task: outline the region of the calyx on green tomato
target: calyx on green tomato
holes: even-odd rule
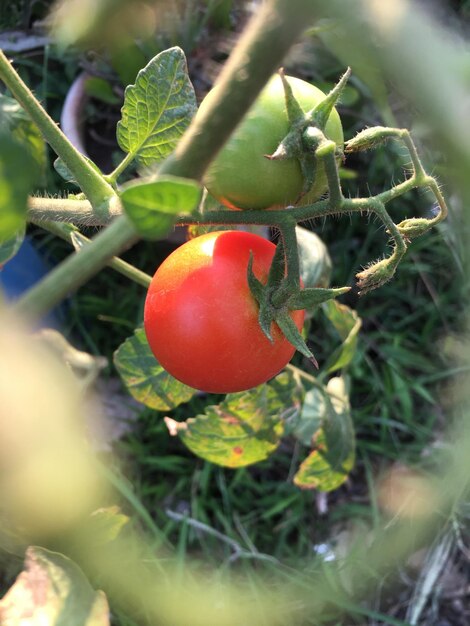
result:
[[[299,161],[294,158],[280,161],[270,160],[264,156],[273,154],[290,129],[287,115],[284,89],[280,75],[275,75],[270,80],[248,112],[222,149],[207,171],[204,182],[209,192],[223,204],[230,208],[247,209],[261,209],[287,206],[296,202],[302,191],[304,182]],[[287,76],[295,98],[306,113],[317,105],[326,96],[320,89],[302,80]],[[312,188],[301,200],[301,204],[312,203],[326,191],[327,185],[323,164],[318,163]],[[344,140],[341,122],[337,110],[333,108],[324,129],[325,136],[342,148]],[[204,110],[213,95],[211,91],[201,104],[200,111]]]
[[[162,367],[178,380],[194,388],[213,393],[226,393],[247,390],[267,381],[276,375],[291,359],[295,350],[276,325],[272,325],[273,344],[266,338],[258,322],[258,305],[248,287],[247,272],[250,255],[253,254],[253,272],[261,282],[266,283],[275,248],[273,243],[255,234],[239,231],[223,231],[209,233],[188,241],[169,255],[155,273],[147,294],[144,311],[144,327],[151,350]],[[300,331],[303,325],[304,310],[291,311],[291,316]]]

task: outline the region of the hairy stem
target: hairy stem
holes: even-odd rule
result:
[[[99,215],[93,208],[91,204],[88,200],[79,200],[56,198],[50,198],[30,197],[28,200],[28,219],[41,226],[43,222],[49,222],[53,221],[62,222],[68,222],[76,225],[91,226],[103,226],[107,224],[114,218],[122,214],[122,208],[119,201],[114,201],[110,203],[108,211],[106,215]]]

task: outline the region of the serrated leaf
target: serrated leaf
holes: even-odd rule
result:
[[[316,489],[320,491],[331,491],[337,489],[346,479],[354,465],[355,457],[355,440],[346,385],[343,378],[338,377],[330,380],[326,388],[326,395],[321,392],[325,401],[322,424],[314,436],[314,449],[301,465],[294,478],[294,484],[304,489]]]
[[[11,251],[11,240],[16,240],[19,234],[24,230],[27,207],[27,200],[28,194],[35,178],[35,165],[32,158],[23,146],[4,133],[0,133],[0,244],[5,243]]]
[[[117,127],[117,139],[121,148],[138,160],[141,165],[148,166],[163,160],[173,151],[190,122],[197,109],[195,93],[188,76],[185,54],[179,47],[173,47],[158,54],[138,73],[135,84],[126,87],[124,104],[122,110],[122,118]]]
[[[266,459],[278,446],[284,431],[284,421],[291,418],[300,408],[298,385],[290,373],[285,372],[270,382],[247,392],[228,394],[221,404],[207,407],[204,415],[199,415],[182,423],[176,422],[167,418],[166,422],[171,434],[178,434],[186,446],[195,454],[208,461],[225,467],[236,468],[256,463]]]
[[[163,238],[171,231],[178,216],[191,213],[197,208],[200,201],[202,191],[198,183],[192,180],[167,176],[154,181],[129,186],[121,193],[121,199],[126,213],[133,223],[139,233],[144,237],[151,239],[158,239]]]
[[[27,149],[36,164],[36,172],[43,179],[45,175],[47,161],[46,144],[38,128],[26,113],[17,101],[0,93],[0,132],[11,133],[12,137]]]
[[[24,239],[25,233],[25,228],[23,225],[20,229],[9,238],[5,240],[0,242],[0,266],[2,266],[9,260],[15,256],[22,244]],[[1,187],[1,181],[0,184]]]
[[[109,626],[110,622],[109,607],[104,593],[93,589],[83,573],[74,562],[61,554],[36,547],[29,547],[26,553],[25,569],[17,578],[14,584],[0,602],[0,623],[14,626],[48,624],[59,626],[71,625],[76,626]]]
[[[127,339],[117,350],[114,355],[114,363],[118,372],[131,395],[138,401],[155,410],[167,411],[191,399],[197,391],[179,382],[169,374],[159,365],[150,349],[143,329],[139,328],[135,331],[134,335]]]
[[[297,226],[296,229],[297,240],[299,248],[300,268],[301,278],[305,288],[329,287],[332,269],[332,263],[327,248],[320,238],[314,233],[302,227]]]
[[[57,173],[67,182],[75,185],[79,185],[78,184],[74,175],[60,157],[58,157],[53,161],[53,166]],[[90,158],[85,155],[81,155],[89,164],[95,171],[101,174],[101,170],[99,168]]]
[[[342,341],[342,343],[330,356],[325,365],[325,372],[332,373],[348,366],[352,360],[356,351],[358,335],[362,322],[356,311],[352,310],[348,306],[341,304],[334,300],[330,300],[322,305],[323,310],[326,316],[334,326]]]

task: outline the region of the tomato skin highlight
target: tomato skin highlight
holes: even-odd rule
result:
[[[280,76],[275,74],[270,80],[248,112],[210,166],[204,178],[204,183],[211,194],[223,204],[232,209],[261,209],[285,207],[296,202],[303,187],[303,178],[299,162],[293,158],[281,161],[270,161],[265,156],[273,153],[289,131],[283,85]],[[311,110],[325,95],[321,90],[303,80],[287,76],[295,97],[305,112]],[[313,203],[328,189],[323,165],[318,165],[313,187],[299,204]],[[336,109],[333,109],[326,124],[325,133],[327,137],[342,147],[344,141],[341,121]],[[213,96],[211,91],[201,104],[199,111],[203,111]]]
[[[258,323],[258,305],[248,288],[247,269],[251,251],[253,255],[253,272],[260,281],[265,283],[275,250],[274,244],[255,234],[239,231],[222,231],[205,234],[185,243],[168,256],[155,273],[147,294],[144,311],[144,326],[150,347],[159,363],[175,378],[193,388],[214,393],[226,393],[246,390],[263,383],[278,374],[293,356],[295,349],[285,338],[275,323],[272,328],[273,344],[266,338]],[[291,315],[300,331],[304,320],[304,311],[292,311]]]

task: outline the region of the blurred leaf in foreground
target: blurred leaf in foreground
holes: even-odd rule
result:
[[[31,547],[26,551],[25,569],[17,578],[15,583],[0,602],[0,623],[9,626],[67,624],[75,626],[110,626],[110,615],[107,600],[103,592],[94,590],[78,566],[64,556],[41,548]]]

